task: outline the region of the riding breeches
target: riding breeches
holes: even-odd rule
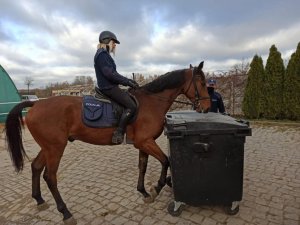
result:
[[[103,93],[114,101],[126,108],[130,115],[131,116],[135,113],[136,109],[136,105],[134,101],[127,92],[121,89],[117,86],[110,89],[105,90],[101,90],[102,94]]]

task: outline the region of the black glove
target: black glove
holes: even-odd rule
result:
[[[129,86],[135,89],[139,88],[139,85],[136,81],[129,79],[128,83],[128,87]]]

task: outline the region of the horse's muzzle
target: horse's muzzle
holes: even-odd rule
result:
[[[205,109],[201,107],[199,107],[195,110],[199,113],[208,113],[210,109],[211,108],[207,108]]]

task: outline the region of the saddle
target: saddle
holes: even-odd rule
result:
[[[95,128],[99,128],[116,127],[118,124],[121,116],[125,108],[111,99],[106,96],[97,88],[95,88],[95,95],[89,95],[83,96],[82,109],[82,121],[86,126]],[[129,124],[134,122],[137,116],[137,111],[134,116],[130,119]],[[138,101],[134,96],[130,94],[130,96],[138,107]]]

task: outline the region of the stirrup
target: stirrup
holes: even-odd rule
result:
[[[124,135],[123,132],[118,129],[113,132],[112,141],[113,144],[120,144],[122,143],[124,139]]]

